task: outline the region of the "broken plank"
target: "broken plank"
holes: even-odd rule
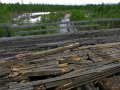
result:
[[[49,79],[44,80],[36,81],[25,83],[18,84],[13,86],[12,88],[11,86],[11,90],[13,88],[18,88],[26,86],[33,85],[33,86],[36,85],[40,85],[42,84],[46,86],[46,88],[50,88],[55,87],[66,84],[66,83],[73,82],[72,87],[75,86],[79,85],[93,81],[100,79],[104,77],[106,77],[110,75],[115,73],[120,72],[120,63],[112,63],[114,64],[104,65],[104,68],[103,66],[98,68],[96,68],[82,72],[79,72],[79,69],[77,75],[75,72],[74,74],[69,76],[69,73],[67,78],[66,76],[67,74],[64,76],[64,75]]]

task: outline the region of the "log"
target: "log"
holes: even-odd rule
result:
[[[57,48],[44,51],[40,52],[29,53],[21,54],[16,55],[15,58],[11,58],[13,59],[9,61],[9,62],[2,60],[4,61],[0,63],[2,64],[3,63],[4,65],[5,61],[7,66],[8,64],[8,66],[11,65],[16,64],[16,63],[24,61],[24,62],[29,61],[36,59],[43,58],[47,56],[61,52],[62,52],[69,49],[69,50],[72,49],[79,47],[81,45],[78,43],[74,43],[76,44],[72,44],[65,46],[59,47]]]
[[[22,73],[24,74],[28,76],[28,77],[31,76],[55,76],[64,74],[68,72],[72,71],[72,69],[66,68],[62,69],[40,69],[42,70],[38,69],[29,70],[25,72]],[[34,71],[33,72],[33,70],[34,70]]]
[[[24,54],[20,54],[16,55],[16,59],[20,60],[24,60],[22,59],[27,60],[35,59],[47,56],[53,54],[60,52],[62,52],[68,49],[71,50],[69,49],[73,49],[78,47],[81,45],[78,43],[74,43],[76,44],[71,44],[66,46],[60,47],[53,49],[48,50],[40,52],[30,53]]]
[[[43,58],[50,55],[65,51],[65,50],[70,49],[68,50],[76,48],[81,45],[78,43],[74,43],[76,44],[71,44],[66,46],[60,47],[53,49],[48,50],[40,52],[29,53],[21,54],[16,55],[14,59],[13,57],[11,60],[8,61],[10,62],[2,60],[4,61],[2,62],[1,61],[1,66],[2,64],[3,63],[4,64],[6,62],[5,66],[6,65],[7,66],[17,64],[19,62],[25,61],[23,62],[31,61],[35,59]]]

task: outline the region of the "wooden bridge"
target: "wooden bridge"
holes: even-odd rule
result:
[[[85,27],[97,27],[102,24],[101,23],[92,25],[81,25],[81,22],[90,22],[88,21],[80,21],[74,22],[66,22],[62,23],[62,24],[71,23],[71,27],[75,27],[75,31],[75,32],[62,33],[43,35],[41,35],[21,36],[21,34],[26,33],[24,34],[33,33],[33,30],[29,31],[16,31],[17,34],[16,37],[4,37],[0,38],[0,90],[99,90],[116,90],[120,89],[119,85],[120,75],[120,28],[103,29],[97,30],[90,30],[80,31],[79,32],[78,27],[82,28]],[[7,27],[17,28],[15,29],[21,28],[37,26],[46,26],[45,23],[43,24],[31,24],[12,26],[10,24],[6,24]],[[94,22],[105,21],[103,20],[111,21],[116,20],[114,21],[119,21],[119,19],[98,19],[93,21]],[[61,24],[61,21],[56,23],[48,23],[47,25],[48,27],[48,24],[53,26],[54,25],[57,27],[56,25]],[[41,30],[35,30],[35,32],[39,32]],[[78,31],[76,31],[77,28]],[[114,83],[111,82],[114,81]],[[2,23],[1,26],[3,25]]]

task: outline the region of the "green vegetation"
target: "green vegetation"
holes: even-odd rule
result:
[[[64,13],[60,12],[56,12],[55,14],[55,12],[51,12],[49,16],[49,22],[55,22],[59,21],[64,17]]]
[[[0,22],[10,22],[13,16],[15,16],[17,14],[28,12],[43,12],[47,11],[52,12],[56,12],[60,11],[63,12],[68,11],[72,13],[71,18],[72,16],[71,20],[82,20],[87,19],[102,18],[116,18],[120,17],[120,4],[107,5],[103,4],[99,5],[86,5],[82,6],[81,4],[81,6],[73,5],[75,6],[71,5],[54,5],[38,4],[18,4],[20,3],[12,4],[4,4],[0,3]],[[50,21],[51,20],[52,22],[52,20],[57,21],[53,19],[53,17],[51,17]],[[54,15],[55,13],[52,13],[51,16],[55,16]],[[60,16],[59,14],[58,16]]]
[[[51,22],[55,22],[59,21],[64,17],[65,13],[71,13],[71,18],[70,16],[71,21],[87,20],[91,20],[99,18],[120,18],[120,4],[116,4],[108,5],[104,4],[96,5],[79,5],[81,6],[73,5],[55,5],[39,4],[18,4],[20,3],[12,4],[8,4],[0,3],[0,23],[7,22],[12,22],[14,17],[19,15],[23,13],[41,12],[52,12],[48,15],[46,15],[42,16],[42,22],[45,23]],[[21,31],[32,30],[36,30],[50,28],[47,26],[44,26],[40,27],[33,27],[31,28],[17,29]],[[35,34],[50,34],[58,32],[54,30],[53,31],[45,32],[45,31],[38,33],[32,33]],[[5,32],[4,28],[0,27],[0,36],[6,36],[6,30]],[[101,25],[104,24],[101,28],[110,28],[110,26],[108,22],[103,22],[105,23],[101,23]],[[114,25],[119,26],[119,22],[110,22]],[[14,35],[13,30],[11,29],[9,29],[10,34]],[[57,26],[49,26],[54,28]],[[87,23],[90,24],[97,24],[95,23]],[[31,35],[33,34],[29,34],[27,35]],[[83,24],[80,25],[84,25],[84,22]],[[19,21],[21,21],[20,19]]]
[[[3,22],[8,22],[10,19],[11,14],[10,16],[11,13],[9,11],[7,6],[4,6],[4,4],[0,3],[0,20],[1,24]]]
[[[83,8],[78,10],[78,9],[73,11],[71,20],[86,20],[84,19],[88,20],[100,18],[120,18],[120,8],[119,10],[120,6],[119,4],[107,5],[101,4],[103,5],[89,5],[83,6]]]
[[[82,10],[72,10],[71,16],[71,20],[77,21],[80,20],[85,20],[86,19],[85,16],[85,12]]]
[[[42,22],[44,23],[53,22],[57,22],[61,20],[64,16],[65,14],[61,12],[51,12],[50,14],[42,16]]]

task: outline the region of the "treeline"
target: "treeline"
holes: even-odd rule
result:
[[[116,4],[108,5],[104,4],[96,5],[89,4],[91,5],[79,5],[81,6],[73,5],[56,5],[40,4],[18,4],[20,3],[12,4],[6,4],[0,3],[0,22],[4,22],[8,21],[13,17],[11,16],[17,13],[34,12],[43,12],[47,11],[52,12],[63,11],[61,12],[66,11],[71,12],[72,14],[71,20],[78,20],[99,18],[114,18],[112,17],[116,18],[120,17],[120,4]]]
[[[87,10],[92,11],[93,11],[93,17],[99,18],[97,17],[105,18],[103,17],[110,18],[115,18],[120,17],[120,4],[107,5],[103,4],[101,5],[87,5],[86,8]]]
[[[81,9],[79,8],[83,6],[78,6],[74,5],[76,6],[68,5],[56,5],[42,4],[18,4],[20,3],[12,4],[2,4],[2,2],[0,6],[5,7],[6,7],[8,11],[15,12],[20,12],[18,13],[23,12],[38,12],[42,11],[40,12],[51,11],[59,11],[68,10],[77,9]]]
[[[90,5],[82,6],[85,8],[80,9],[76,9],[72,10],[71,20],[76,20],[74,21],[79,20],[88,20],[100,18],[120,18],[120,4],[107,5],[103,4],[101,5]]]
[[[0,22],[8,22],[10,19],[11,14],[9,10],[8,9],[8,5],[0,3]]]
[[[82,6],[71,6],[67,5],[69,6],[63,5],[54,5],[40,4],[18,4],[20,3],[12,4],[6,4],[0,3],[0,22],[11,22],[13,18],[14,17],[19,15],[19,14],[27,12],[27,13],[34,12],[47,12],[47,11],[51,12],[55,12],[62,11],[62,12],[68,10],[66,11],[74,9],[78,9]],[[55,16],[55,15],[56,14],[52,15]],[[52,20],[54,19],[53,17]]]

